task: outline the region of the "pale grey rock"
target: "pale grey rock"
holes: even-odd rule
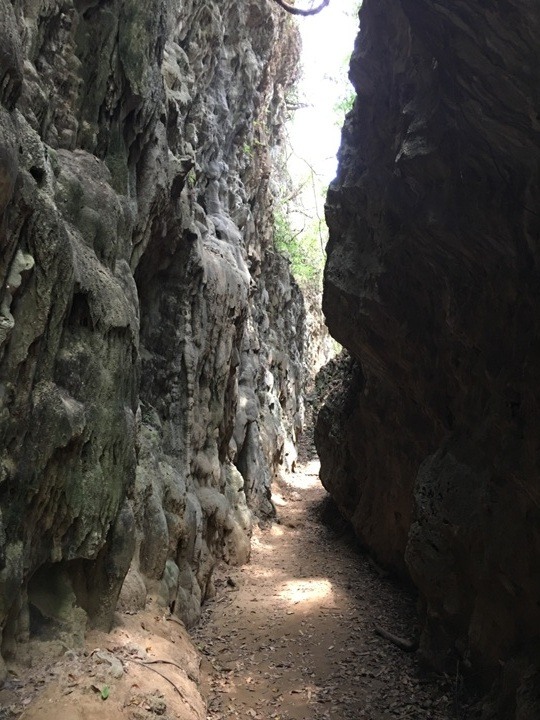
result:
[[[117,609],[123,612],[133,612],[144,609],[147,599],[147,590],[143,579],[140,573],[132,566],[129,570],[123,582],[118,601]]]
[[[13,654],[20,639],[29,636],[27,584],[44,567],[63,576],[92,624],[108,628],[127,573],[120,605],[140,607],[149,593],[189,624],[196,622],[203,600],[213,592],[212,572],[219,559],[243,563],[248,557],[253,510],[272,511],[267,495],[302,422],[303,300],[284,262],[272,252],[270,169],[285,115],[284,97],[294,77],[299,43],[292,21],[269,0],[251,4],[162,0],[88,3],[0,2],[0,427],[0,624],[3,652]]]
[[[12,3],[7,0],[0,0],[0,27],[2,27],[2,43],[0,47],[0,103],[9,110],[13,109],[19,97],[23,80],[23,57],[20,36],[17,27]]]
[[[92,654],[98,664],[105,664],[107,667],[106,673],[115,679],[119,679],[123,676],[124,672],[123,666],[121,660],[108,650],[98,650]]]

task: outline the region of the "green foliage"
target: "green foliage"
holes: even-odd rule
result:
[[[341,127],[347,114],[353,107],[356,95],[355,91],[347,78],[347,68],[350,66],[351,54],[349,53],[343,57],[342,64],[342,73],[336,81],[340,87],[340,92],[337,101],[333,104],[333,109],[336,116],[335,124]]]
[[[354,90],[350,87],[334,105],[334,111],[336,115],[336,124],[340,127],[342,126],[346,115],[353,107],[356,96]]]
[[[188,188],[192,189],[195,187],[197,180],[196,172],[194,168],[191,168],[188,173],[186,177],[186,185],[187,183]]]
[[[321,288],[325,256],[322,244],[320,221],[315,217],[302,230],[296,231],[292,228],[290,220],[283,208],[278,208],[274,213],[274,243],[276,250],[289,259],[292,274],[302,289],[312,289],[317,290]]]
[[[345,14],[349,15],[350,17],[357,18],[362,4],[362,0],[358,0],[358,1],[351,4],[353,5],[349,8],[345,8],[344,10]]]

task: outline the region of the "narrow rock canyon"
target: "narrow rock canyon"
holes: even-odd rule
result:
[[[539,226],[540,10],[532,0],[364,0],[350,72],[357,98],[344,123],[337,178],[329,187],[326,210],[329,231],[322,306],[330,333],[346,350],[322,370],[309,401],[321,400],[315,434],[325,492],[299,462],[310,460],[304,393],[325,334],[274,240],[274,218],[285,127],[300,69],[299,21],[277,0],[0,0],[0,720],[71,720],[228,717],[315,718],[538,720],[540,716],[540,552],[538,428]],[[333,502],[342,515],[329,530],[320,513]]]

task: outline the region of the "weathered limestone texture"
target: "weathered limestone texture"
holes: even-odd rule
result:
[[[76,605],[82,607],[94,625],[109,626],[128,567],[123,602],[141,605],[152,592],[189,624],[198,618],[201,601],[212,591],[212,570],[218,558],[243,562],[248,556],[252,506],[270,512],[269,485],[290,452],[302,415],[303,302],[286,266],[272,251],[270,176],[284,118],[286,93],[295,77],[299,41],[292,21],[269,0],[172,1],[0,0],[0,625],[4,658],[45,623],[72,635]]]
[[[341,388],[330,397],[318,420],[317,439],[322,461],[322,479],[365,543],[383,561],[409,573],[419,590],[423,612],[422,651],[441,667],[472,668],[478,683],[502,679],[497,689],[506,699],[486,710],[485,717],[516,718],[540,717],[538,705],[532,708],[540,648],[540,512],[540,406],[539,199],[540,7],[526,0],[436,2],[431,0],[363,0],[360,31],[350,70],[358,97],[344,128],[337,181],[330,188],[327,204],[330,238],[325,279],[324,309],[331,332],[351,353]]]

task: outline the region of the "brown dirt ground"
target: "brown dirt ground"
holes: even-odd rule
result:
[[[68,650],[58,641],[47,642],[33,641],[28,647],[27,662],[10,666],[9,678],[0,692],[0,720],[136,720],[203,720],[206,715],[205,703],[199,693],[199,676],[200,658],[183,626],[175,619],[165,616],[162,608],[151,604],[145,611],[135,614],[117,614],[117,626],[108,634],[93,631],[88,633],[83,647]]]
[[[235,717],[280,720],[340,720],[366,718],[373,720],[410,719],[419,720],[445,720],[461,716],[454,680],[431,676],[420,669],[415,653],[406,653],[373,632],[374,622],[404,638],[414,634],[415,615],[413,599],[360,553],[343,523],[335,520],[333,529],[321,521],[328,508],[328,499],[318,480],[318,464],[312,460],[299,468],[274,494],[279,522],[254,532],[251,564],[235,570],[227,569],[218,581],[219,593],[206,611],[203,624],[193,633],[202,655],[209,720]]]

